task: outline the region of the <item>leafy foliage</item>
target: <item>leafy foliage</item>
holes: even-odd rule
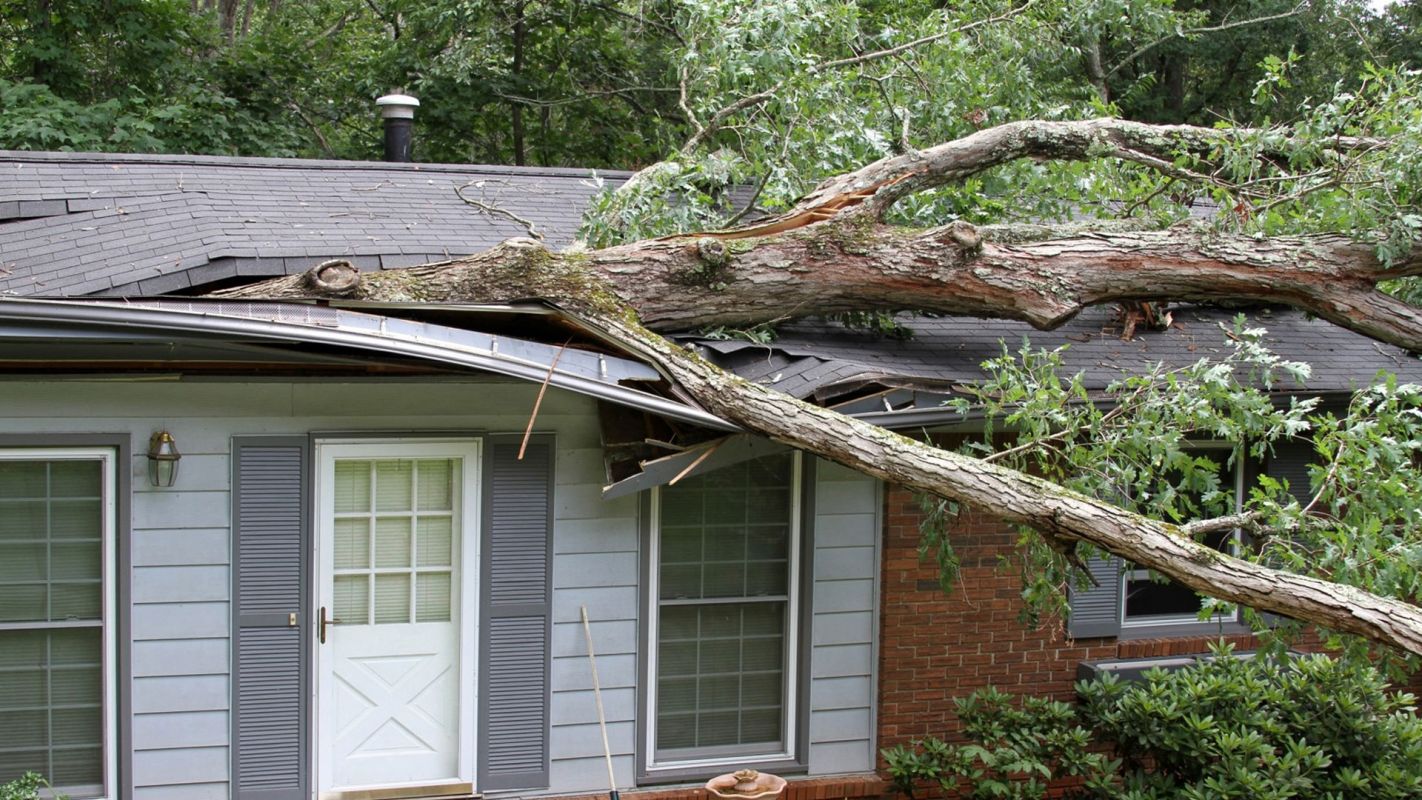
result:
[[[1069,797],[1126,800],[1198,800],[1324,798],[1359,800],[1398,800],[1422,793],[1422,722],[1414,713],[1414,696],[1389,692],[1381,674],[1369,665],[1335,660],[1322,655],[1241,660],[1223,647],[1209,660],[1176,672],[1150,671],[1140,683],[1124,683],[1111,676],[1078,685],[1079,707],[1041,698],[1016,699],[990,688],[956,702],[967,744],[949,744],[930,738],[884,751],[894,785],[910,797],[926,782],[976,798],[1041,798],[1050,779],[1079,778]]]
[[[51,790],[50,784],[38,774],[33,772],[27,772],[18,778],[0,785],[0,800],[39,800],[41,790]],[[45,797],[55,800],[66,800],[67,796],[62,794],[47,792]]]
[[[1241,556],[1302,574],[1310,574],[1412,602],[1422,601],[1422,510],[1417,506],[1415,487],[1422,484],[1422,388],[1380,374],[1375,385],[1356,391],[1345,414],[1321,407],[1316,399],[1276,404],[1270,390],[1303,391],[1310,372],[1306,364],[1281,360],[1263,345],[1264,330],[1247,327],[1242,316],[1226,334],[1226,355],[1169,371],[1159,368],[1121,377],[1100,392],[1089,391],[1083,375],[1062,375],[1062,351],[1034,350],[1027,344],[983,365],[989,377],[956,402],[959,411],[982,417],[984,432],[964,442],[962,450],[995,463],[1048,478],[1082,494],[1107,500],[1131,512],[1178,524],[1235,513],[1233,491],[1221,482],[1221,464],[1195,449],[1200,440],[1237,443],[1225,466],[1230,470],[1241,459],[1260,461],[1282,442],[1306,442],[1315,453],[1309,486],[1293,486],[1260,474],[1242,504],[1257,524]],[[1064,589],[1078,579],[1061,545],[1023,527],[1019,553],[1027,622],[1036,622],[1043,613],[1067,615]],[[957,569],[950,538],[956,506],[937,498],[924,498],[927,522],[922,526],[921,554],[938,562],[945,588],[951,590]],[[1271,632],[1281,643],[1297,631],[1288,623]],[[1203,604],[1202,619],[1221,611],[1212,604]],[[1362,648],[1361,644],[1333,638],[1332,645]]]

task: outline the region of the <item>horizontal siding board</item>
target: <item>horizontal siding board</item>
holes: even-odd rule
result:
[[[203,711],[199,712],[153,713],[137,715],[134,720],[133,741],[135,750],[150,750],[210,746],[225,746],[229,744],[230,720],[227,711]]]
[[[603,755],[603,742],[599,725],[595,723],[589,724],[560,726],[553,728],[551,743],[553,750],[561,759],[592,757]],[[606,726],[609,744],[614,755],[633,753],[635,727],[631,721],[610,723]]]
[[[871,510],[864,513],[830,514],[819,514],[816,519],[815,540],[817,547],[830,547],[863,546],[875,542],[877,517]]]
[[[551,722],[553,726],[597,723],[596,700],[591,690],[571,691],[556,691],[552,694],[551,711]],[[636,711],[636,690],[631,687],[615,689],[604,689],[602,697],[606,718],[609,722],[634,720]]]
[[[156,786],[141,786],[134,789],[133,800],[229,800],[229,784],[225,782],[197,783]]]
[[[225,566],[161,566],[157,567],[135,567],[132,572],[131,595],[135,603],[156,602],[198,602],[227,600],[229,592],[229,569]]]
[[[207,676],[173,676],[138,678],[133,679],[132,698],[132,709],[135,714],[192,711],[223,710],[228,709],[229,684],[227,675],[211,675]]]
[[[831,615],[839,612],[856,611],[872,611],[875,607],[875,581],[871,577],[862,579],[830,580],[819,581],[815,586],[814,607],[816,615]]]
[[[877,489],[872,479],[864,479],[861,475],[860,479],[839,481],[819,481],[815,499],[817,515],[856,514],[874,510],[877,496]]]
[[[876,765],[872,742],[869,740],[836,742],[816,743],[810,744],[810,760],[809,769],[812,774],[833,774],[872,771]]]
[[[136,677],[227,674],[230,669],[230,657],[229,644],[226,638],[149,640],[135,642],[132,647],[132,674]]]
[[[632,655],[611,655],[597,658],[598,675],[602,689],[628,687],[636,686],[637,670],[636,657]],[[552,661],[552,685],[561,691],[592,689],[591,672],[586,658],[559,658]]]
[[[553,578],[555,590],[619,586],[635,586],[637,582],[638,555],[634,552],[564,555],[554,560]]]
[[[558,759],[553,760],[550,766],[549,790],[555,793],[588,793],[591,787],[604,788],[607,782],[606,761],[601,753],[597,757]],[[613,755],[614,773],[619,787],[628,787],[636,784],[633,775],[634,763],[632,755]]]
[[[595,654],[600,659],[606,656],[626,654],[635,654],[637,642],[637,623],[630,621],[596,621],[589,624]],[[587,659],[587,646],[583,626],[575,623],[556,623],[553,628],[553,648],[552,653],[554,658],[574,658]]]
[[[132,611],[132,626],[133,638],[137,641],[156,639],[208,638],[228,635],[230,619],[229,604],[225,602],[204,602],[200,603],[171,603],[135,604]]]
[[[874,618],[871,611],[856,611],[828,614],[816,614],[814,620],[813,645],[835,645],[862,643],[866,644],[872,642]]]
[[[136,496],[133,503],[133,526],[135,530],[150,529],[169,529],[178,521],[195,528],[207,528],[226,527],[229,519],[229,493],[225,491],[175,491],[146,493]]]
[[[590,617],[602,620],[635,620],[638,616],[638,599],[636,586],[604,587],[557,591],[553,593],[553,619],[555,624],[560,623],[580,622],[580,608],[586,604]]]
[[[871,728],[871,716],[869,708],[854,708],[850,709],[820,710],[811,712],[811,743],[843,741],[867,741]]]
[[[225,565],[229,562],[229,536],[227,527],[206,529],[192,528],[133,531],[133,560],[134,567]]]
[[[873,579],[875,570],[875,555],[873,546],[855,547],[816,548],[815,554],[814,575],[816,580]]]
[[[608,516],[600,519],[580,520],[566,520],[559,518],[554,520],[554,551],[556,556],[584,553],[638,553],[637,522],[635,517]]]
[[[821,677],[813,681],[811,689],[811,709],[816,711],[842,709],[869,708],[873,702],[872,682],[869,676],[852,676],[836,678]]]
[[[229,758],[228,747],[195,747],[135,752],[133,756],[133,777],[136,786],[148,786],[168,784],[193,784],[224,781],[228,779]]]

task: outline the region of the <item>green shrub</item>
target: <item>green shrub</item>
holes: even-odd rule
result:
[[[883,752],[895,787],[909,796],[926,783],[971,798],[1041,798],[1049,781],[1076,776],[1069,797],[1122,800],[1397,800],[1422,797],[1422,720],[1413,714],[1414,696],[1390,691],[1381,675],[1369,666],[1318,656],[1241,660],[1222,648],[1216,658],[1185,670],[1148,672],[1141,683],[1124,683],[1111,676],[1077,685],[1082,702],[1076,707],[1037,698],[1014,699],[991,688],[956,702],[967,744],[949,744],[930,738]]]
[[[38,800],[40,789],[49,789],[51,785],[38,774],[33,772],[26,772],[20,777],[9,782],[0,784],[0,800]],[[55,794],[55,800],[63,800],[63,796]]]

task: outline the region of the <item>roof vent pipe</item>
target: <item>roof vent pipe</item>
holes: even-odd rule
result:
[[[402,94],[390,94],[378,98],[375,102],[380,109],[384,124],[384,160],[388,162],[410,162],[412,158],[412,130],[414,111],[420,104],[416,98]]]

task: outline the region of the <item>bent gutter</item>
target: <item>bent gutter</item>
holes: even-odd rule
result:
[[[538,383],[546,382],[562,389],[722,431],[739,431],[738,427],[703,410],[587,374],[589,370],[570,371],[564,363],[549,371],[559,348],[525,340],[335,309],[320,309],[326,320],[296,322],[192,308],[172,309],[167,301],[105,302],[0,298],[0,321],[23,321],[112,327],[131,331],[152,330],[221,338],[237,336],[271,341],[332,345],[373,352],[396,354],[427,361],[483,370]],[[583,358],[605,359],[626,374],[649,378],[660,376],[641,362],[610,356],[579,354]],[[499,341],[515,343],[526,353],[531,351],[546,355],[545,361],[499,353]],[[464,334],[474,342],[455,341]]]

